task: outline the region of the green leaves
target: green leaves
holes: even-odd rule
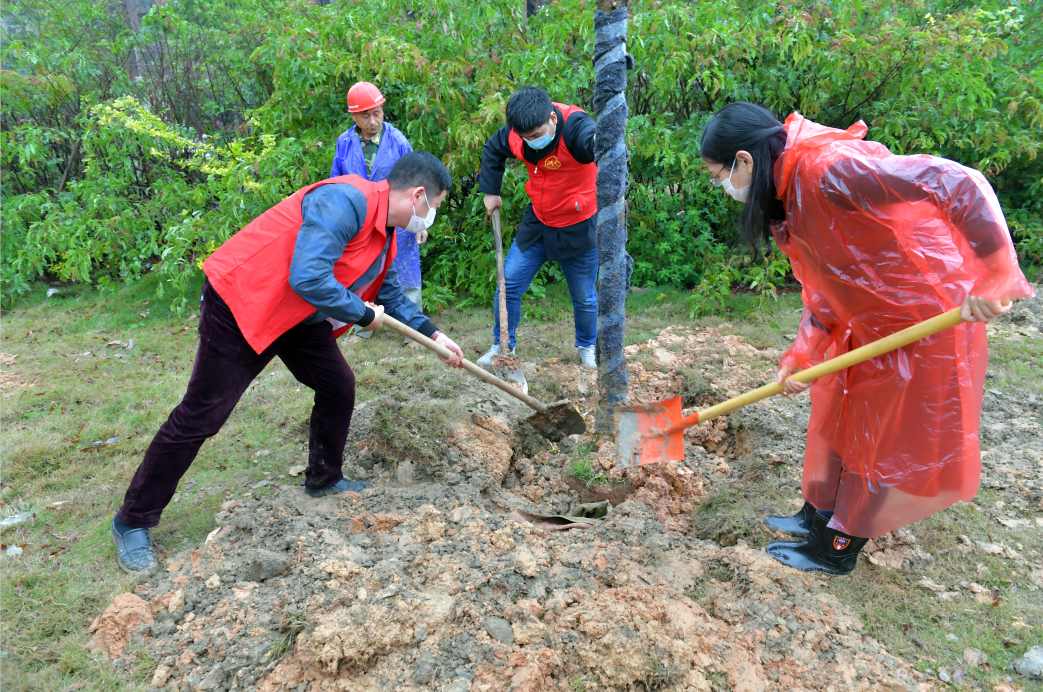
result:
[[[516,87],[538,83],[555,99],[593,109],[593,3],[589,0],[556,0],[527,22],[521,0],[340,2],[322,8],[304,0],[187,0],[155,6],[136,33],[127,30],[117,2],[17,0],[9,15],[28,18],[5,29],[0,118],[0,162],[3,172],[3,295],[7,301],[44,273],[63,280],[124,282],[159,267],[165,292],[178,300],[205,257],[251,219],[298,188],[328,175],[336,137],[352,124],[344,103],[348,88],[358,80],[374,81],[387,97],[386,118],[406,132],[413,146],[442,156],[457,182],[422,253],[425,281],[443,302],[452,294],[486,302],[494,291],[492,241],[476,185],[484,142],[502,123],[506,99]],[[755,259],[733,232],[736,205],[706,183],[699,154],[700,129],[714,111],[734,99],[761,102],[782,117],[793,111],[840,128],[862,118],[870,125],[869,136],[899,153],[933,153],[979,168],[990,177],[1005,206],[1019,251],[1028,261],[1043,262],[1043,164],[1038,154],[1043,135],[1043,12],[1039,3],[930,0],[787,1],[727,0],[712,3],[642,0],[632,3],[628,47],[638,66],[629,75],[630,253],[635,259],[634,283],[692,285],[712,300],[739,285],[771,296],[788,268],[780,254]],[[509,166],[504,184],[506,243],[526,207],[523,170]],[[137,80],[126,71],[132,55],[147,56]],[[537,278],[534,291],[556,276],[550,267]]]

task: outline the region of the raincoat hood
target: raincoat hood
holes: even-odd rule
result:
[[[869,131],[864,121],[860,120],[844,130],[829,127],[813,122],[794,111],[786,120],[784,126],[787,133],[787,143],[774,168],[774,174],[778,199],[783,200],[792,181],[796,167],[801,158],[813,150],[829,146],[839,142],[863,140]]]

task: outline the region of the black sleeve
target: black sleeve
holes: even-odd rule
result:
[[[851,211],[874,214],[877,208],[905,201],[932,201],[964,235],[977,257],[987,257],[1003,247],[1005,227],[998,204],[991,204],[986,190],[982,189],[963,166],[955,162],[935,157],[892,156],[882,159],[849,158],[838,161],[826,171],[821,184],[826,198],[837,207]]]
[[[594,163],[594,144],[596,123],[592,117],[585,113],[577,112],[570,116],[565,122],[562,137],[566,147],[575,160],[582,164]]]
[[[510,127],[504,126],[492,135],[484,146],[483,150],[481,168],[479,179],[479,192],[490,195],[500,195],[506,160],[513,157],[509,144]]]

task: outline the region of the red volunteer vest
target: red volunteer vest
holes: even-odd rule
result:
[[[334,177],[302,188],[255,219],[216,250],[203,264],[203,270],[213,287],[230,308],[243,335],[256,353],[261,353],[280,336],[317,310],[293,291],[289,283],[290,267],[301,222],[304,195],[318,186],[330,183],[348,183],[357,188],[366,198],[367,214],[361,230],[348,244],[334,266],[333,275],[344,287],[350,287],[377,259],[385,247],[389,191],[389,184],[385,181],[374,183],[355,175]],[[379,276],[358,296],[366,301],[374,301],[397,251],[397,243],[392,241]],[[352,325],[346,325],[333,332],[337,337]]]
[[[534,165],[525,160],[523,153],[524,140],[513,129],[509,136],[509,145],[513,155],[524,163],[529,179],[525,186],[537,218],[547,226],[559,228],[576,224],[593,216],[597,210],[596,184],[597,168],[596,163],[582,164],[576,161],[565,146],[563,137],[559,138],[558,143],[554,151]],[[584,112],[581,108],[554,102],[555,106],[561,111],[563,118],[559,126],[563,131],[565,122],[573,112]]]

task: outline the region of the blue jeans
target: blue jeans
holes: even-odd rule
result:
[[[598,269],[598,255],[596,247],[581,255],[557,261],[566,278],[574,310],[576,346],[594,346],[597,335],[597,295],[595,287]],[[521,298],[542,266],[547,261],[543,241],[539,240],[522,253],[516,243],[512,243],[505,261],[506,304],[508,317],[509,346],[513,349],[516,344],[516,331],[521,315]],[[500,331],[500,320],[497,291],[494,300],[494,343],[499,343]]]

